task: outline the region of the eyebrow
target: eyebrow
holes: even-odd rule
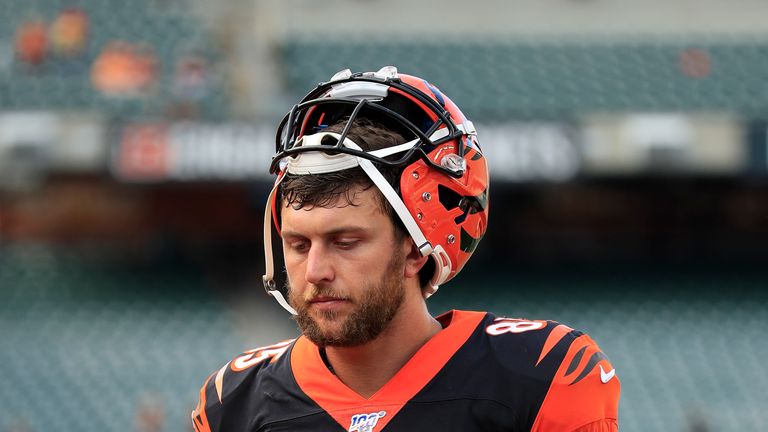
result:
[[[341,226],[321,233],[322,236],[333,236],[341,234],[347,234],[366,233],[368,230],[362,227],[356,226]],[[287,236],[292,237],[304,237],[306,236],[296,231],[288,230],[283,230],[281,233],[283,237]]]

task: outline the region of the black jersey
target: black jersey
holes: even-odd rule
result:
[[[200,391],[200,402],[191,417],[197,432],[355,431],[363,432],[416,431],[472,432],[477,431],[616,431],[620,384],[608,359],[587,335],[556,322],[502,318],[483,312],[452,311],[437,318],[445,328],[432,338],[375,394],[365,399],[343,384],[328,368],[321,357],[319,348],[304,337],[249,351],[236,358],[210,376]]]

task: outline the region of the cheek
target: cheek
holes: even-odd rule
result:
[[[307,289],[307,285],[304,279],[300,277],[297,277],[289,272],[287,272],[285,283],[285,289],[287,292],[288,299],[290,303],[296,304],[296,302],[301,303],[305,293]]]
[[[304,266],[299,262],[292,262],[289,260],[285,260],[285,267],[286,275],[289,281],[293,284],[299,283],[304,279],[301,277],[304,273]]]
[[[284,253],[283,256],[284,263],[285,267],[289,272],[294,270],[301,264],[301,260],[299,259],[291,253]]]
[[[289,245],[284,242],[282,244],[282,252],[283,264],[288,272],[294,272],[305,263],[306,255],[294,250]]]
[[[302,260],[292,257],[288,254],[284,254],[284,268],[286,275],[288,281],[294,289],[298,289],[304,279],[303,278],[305,266]]]

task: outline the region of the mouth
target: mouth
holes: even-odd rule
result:
[[[350,302],[348,299],[337,297],[322,296],[318,296],[313,298],[309,301],[309,305],[316,308],[325,310],[330,309],[334,309],[342,306]]]

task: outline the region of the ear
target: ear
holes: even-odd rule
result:
[[[404,244],[405,253],[406,251],[404,270],[404,276],[407,278],[418,278],[418,274],[421,269],[426,263],[430,256],[422,256],[413,241],[409,237],[403,240],[408,243]]]

